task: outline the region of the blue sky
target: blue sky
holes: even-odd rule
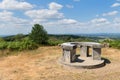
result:
[[[11,35],[21,33],[26,34],[30,33],[31,30],[33,25],[37,23],[38,24],[42,24],[49,34],[71,34],[90,33],[120,33],[120,0],[0,0],[0,35]]]

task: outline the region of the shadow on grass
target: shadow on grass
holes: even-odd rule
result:
[[[85,61],[78,58],[80,55],[76,55],[76,59],[75,62],[83,62]]]
[[[108,64],[112,63],[111,62],[109,59],[105,58],[100,58],[105,61],[104,63],[106,64],[104,65]],[[75,62],[83,62],[85,61],[78,58],[80,55],[76,55],[76,59]],[[92,57],[90,54],[89,57]]]
[[[110,60],[106,58],[103,58],[101,59],[105,61],[105,65],[108,64],[112,63],[111,62]]]

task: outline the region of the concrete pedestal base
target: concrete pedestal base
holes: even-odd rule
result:
[[[76,62],[71,63],[63,62],[61,58],[60,58],[59,62],[64,65],[75,68],[82,68],[91,69],[96,68],[103,67],[105,64],[104,60],[92,60],[92,57],[78,57],[78,61],[77,59]]]

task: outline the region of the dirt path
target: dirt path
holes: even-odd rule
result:
[[[1,57],[0,60],[0,80],[120,80],[120,51],[116,49],[107,49],[107,48],[102,50],[103,54],[101,55],[109,60],[109,62],[105,67],[94,69],[73,69],[68,67],[64,67],[64,66],[59,64],[58,61],[59,56],[60,58],[61,53],[61,49],[58,47],[42,47],[38,49],[38,50],[26,52],[21,52],[20,55],[16,56]]]

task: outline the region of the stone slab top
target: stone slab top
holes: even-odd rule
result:
[[[67,46],[71,47],[76,46],[81,47],[85,46],[95,48],[103,48],[105,46],[99,43],[93,42],[67,42],[62,44],[60,45],[62,46],[66,46],[67,48]]]
[[[61,44],[61,46],[63,49],[70,50],[77,48],[77,45],[69,43],[65,43]]]

